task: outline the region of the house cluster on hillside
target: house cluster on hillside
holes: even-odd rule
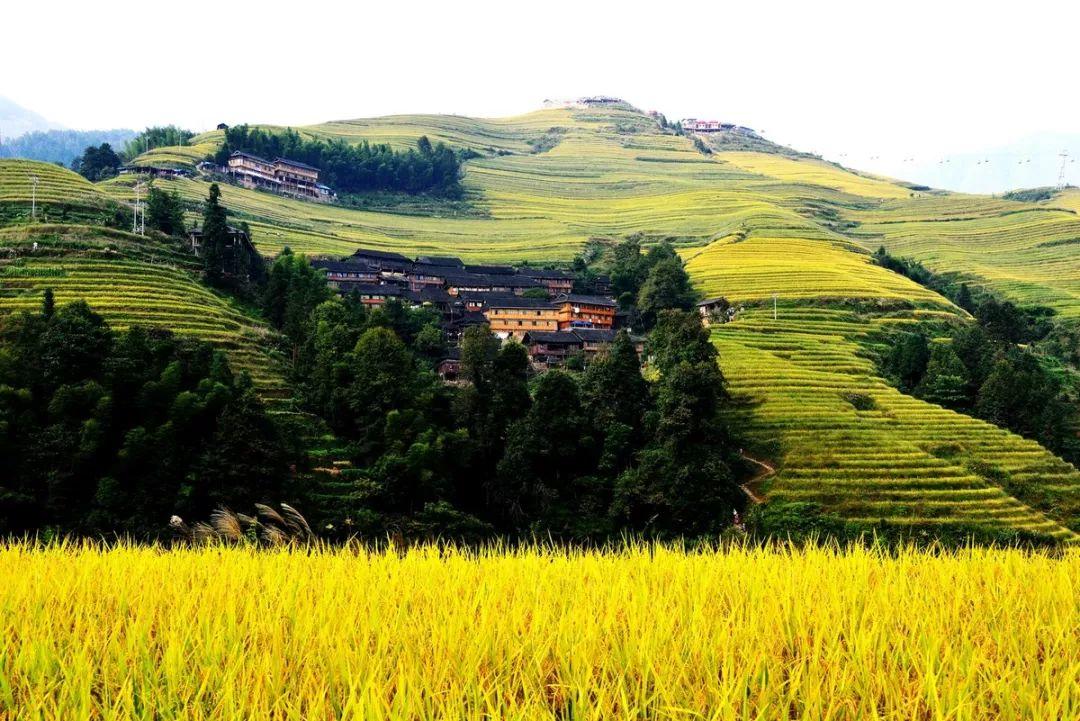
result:
[[[395,252],[361,249],[343,260],[312,260],[312,266],[325,271],[328,282],[342,294],[355,294],[367,305],[378,306],[392,299],[414,306],[428,306],[440,311],[447,337],[454,342],[469,325],[486,324],[498,338],[523,341],[536,367],[545,368],[560,365],[576,353],[589,358],[615,339],[616,330],[624,324],[625,315],[618,312],[617,302],[607,295],[607,278],[599,278],[597,295],[573,294],[573,276],[568,270],[468,264],[455,257],[421,256],[413,260]],[[439,368],[446,376],[454,375],[454,358],[450,358]]]
[[[599,95],[595,96],[586,96],[570,100],[558,100],[548,99],[544,101],[543,105],[547,108],[554,108],[558,107],[565,108],[613,107],[629,105],[626,101],[618,97]]]
[[[336,197],[332,189],[318,182],[319,169],[300,162],[281,158],[269,161],[249,153],[237,151],[230,155],[224,170],[241,185],[248,188],[268,190],[284,195],[323,202],[330,202]]]
[[[733,123],[727,123],[716,120],[707,120],[688,118],[680,121],[680,124],[684,131],[699,133],[709,133],[730,132],[753,137],[757,137],[757,133],[752,129],[744,126],[740,126]]]

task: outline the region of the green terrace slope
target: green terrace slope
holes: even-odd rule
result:
[[[83,222],[102,223],[114,221],[121,208],[107,193],[78,174],[54,164],[27,160],[0,160],[0,224],[30,221],[35,203],[37,219],[48,222]]]
[[[714,326],[713,335],[734,393],[755,405],[747,430],[756,445],[779,449],[778,472],[764,491],[769,502],[810,502],[843,519],[869,528],[883,520],[893,525],[930,531],[947,524],[1025,531],[1073,541],[1080,530],[1080,472],[1037,444],[985,423],[899,393],[878,377],[870,357],[876,332],[888,327],[944,319],[960,320],[966,314],[935,293],[870,263],[865,253],[854,253],[847,242],[820,228],[815,237],[787,238],[763,226],[744,239],[718,241],[703,249],[684,250],[688,270],[706,295],[722,295],[748,306],[732,323]],[[777,320],[772,319],[772,293],[777,293]]]
[[[235,370],[248,370],[263,397],[278,399],[288,395],[277,361],[271,356],[272,331],[245,312],[197,281],[191,256],[176,251],[171,246],[124,232],[93,227],[66,225],[33,225],[0,229],[0,313],[40,309],[44,288],[53,288],[58,305],[83,298],[117,330],[137,325],[163,328],[209,340],[227,350]]]
[[[1060,204],[1053,199],[1036,205],[976,196],[937,196],[885,201],[874,208],[846,208],[843,216],[856,224],[850,233],[868,249],[883,245],[894,255],[916,258],[933,270],[956,272],[1022,303],[1050,306],[1067,318],[1080,319],[1080,217],[1067,198]]]
[[[756,404],[746,430],[757,448],[770,449],[779,471],[764,491],[769,502],[807,501],[867,529],[884,520],[919,531],[954,524],[1009,531],[1023,530],[1075,541],[1080,527],[1080,474],[1036,444],[989,425],[898,393],[877,376],[871,359],[877,331],[894,325],[935,321],[964,322],[966,314],[935,293],[870,263],[868,250],[884,242],[894,254],[919,256],[934,268],[967,272],[1016,299],[1050,303],[1068,317],[1080,315],[1073,284],[1080,262],[1069,251],[1076,197],[1034,204],[916,190],[887,179],[851,172],[820,160],[757,152],[699,152],[690,138],[664,133],[651,118],[630,111],[557,109],[496,121],[437,116],[406,116],[331,123],[299,129],[305,134],[410,147],[421,134],[482,153],[465,164],[466,214],[433,200],[428,211],[374,212],[293,200],[225,185],[222,199],[236,217],[250,222],[257,246],[268,255],[286,246],[311,254],[344,255],[361,245],[410,253],[450,254],[484,261],[569,260],[590,238],[615,239],[640,232],[646,241],[669,239],[678,245],[696,286],[707,296],[723,295],[748,307],[735,322],[713,328],[732,390]],[[209,186],[200,179],[155,180],[184,196],[193,215]],[[122,202],[130,198],[130,177],[101,183],[100,189]],[[193,145],[220,143],[217,131],[193,139]],[[778,300],[778,320],[770,314],[774,293]]]
[[[445,214],[437,201],[428,215],[369,212],[286,199],[266,193],[231,187],[223,189],[225,204],[252,224],[257,245],[266,253],[276,253],[284,244],[307,253],[346,254],[359,244],[417,253],[448,251],[476,260],[568,260],[591,238],[643,233],[648,239],[668,238],[687,245],[702,245],[777,214],[783,218],[769,225],[811,230],[815,226],[792,207],[782,207],[777,201],[799,194],[805,179],[778,180],[717,156],[702,155],[688,138],[661,132],[652,118],[626,111],[574,111],[561,109],[541,111],[501,122],[419,116],[411,120],[397,118],[339,123],[300,129],[315,136],[395,142],[405,148],[421,135],[495,153],[466,162],[463,185],[474,212],[463,217]],[[155,181],[194,201],[206,195],[206,184],[200,180]],[[131,178],[113,180],[102,187],[121,200],[129,198]],[[860,199],[844,189],[818,188],[821,195],[843,201]],[[892,196],[904,196],[908,190],[877,181],[875,189],[890,188]],[[753,153],[737,153],[732,156],[743,164],[748,156],[772,157]],[[551,144],[536,145],[547,136]]]

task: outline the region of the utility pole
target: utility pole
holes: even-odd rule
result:
[[[139,202],[139,186],[137,182],[134,187],[135,197],[135,201],[132,234],[138,233]]]
[[[1069,155],[1066,150],[1059,154],[1062,159],[1058,180],[1058,189],[1064,189],[1066,185],[1065,178],[1066,164],[1067,164]]]
[[[774,292],[772,295],[774,303],[773,311],[774,321],[777,320],[778,315],[777,314],[777,304],[778,294]]]

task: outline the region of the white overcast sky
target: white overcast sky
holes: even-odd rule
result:
[[[502,117],[538,108],[544,99],[603,93],[621,96],[644,109],[659,109],[671,118],[691,116],[729,120],[760,129],[771,139],[832,157],[929,155],[976,150],[1044,132],[1080,133],[1080,94],[1077,79],[1080,2],[820,1],[593,2],[586,0],[535,3],[450,1],[432,2],[233,2],[229,0],[165,2],[16,0],[0,9],[0,94],[65,126],[76,128],[135,127],[172,122],[200,130],[222,121],[297,124],[386,114],[423,112]]]

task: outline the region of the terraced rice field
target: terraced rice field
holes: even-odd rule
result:
[[[5,159],[0,161],[0,219],[7,218],[22,222],[29,221],[32,215],[32,204],[36,202],[37,218],[42,221],[69,222],[68,217],[99,216],[114,209],[116,205],[107,193],[78,174],[54,164],[35,161]]]
[[[53,288],[58,305],[83,298],[117,330],[136,324],[167,329],[211,341],[227,350],[235,370],[247,370],[263,396],[274,400],[289,395],[278,366],[267,350],[272,334],[270,329],[196,280],[190,257],[160,243],[119,231],[66,225],[0,228],[0,313],[40,309],[44,288]]]
[[[917,257],[938,270],[959,271],[1019,301],[1050,304],[1068,318],[1080,318],[1079,194],[1070,192],[1038,205],[977,196],[918,191],[882,178],[853,173],[821,161],[757,152],[698,153],[690,139],[662,133],[651,119],[626,111],[569,111],[560,108],[493,122],[446,116],[406,116],[331,123],[299,129],[307,135],[412,147],[421,135],[477,150],[485,156],[467,162],[464,184],[474,214],[441,217],[438,203],[428,215],[363,211],[293,200],[225,185],[222,198],[236,217],[250,222],[256,244],[269,255],[286,245],[309,254],[344,255],[361,245],[410,253],[451,254],[484,261],[567,260],[591,238],[614,239],[640,232],[647,242],[663,238],[676,242],[697,287],[707,296],[721,295],[750,306],[737,322],[715,329],[727,375],[736,391],[759,400],[758,415],[750,430],[759,441],[778,441],[780,472],[767,490],[769,499],[814,501],[844,518],[869,525],[883,519],[919,527],[959,523],[1028,530],[1070,540],[1080,528],[1080,479],[1076,470],[1030,442],[974,420],[904,396],[876,377],[869,359],[874,331],[888,324],[964,318],[965,314],[932,292],[870,263],[867,252],[884,243],[894,254]],[[209,189],[205,181],[182,179],[155,182],[181,193],[193,212]],[[100,190],[121,201],[130,199],[130,177],[101,183]],[[873,398],[873,409],[859,411],[845,396],[853,392]],[[213,147],[222,137],[218,130],[193,139],[193,147]],[[776,293],[783,312],[775,322],[764,308]]]
[[[774,321],[771,309],[750,308],[734,322],[714,327],[713,336],[733,392],[756,402],[750,432],[757,441],[778,443],[782,451],[779,472],[765,490],[770,501],[810,501],[850,521],[871,526],[884,519],[891,524],[926,529],[949,523],[1029,531],[1072,541],[1080,539],[1080,472],[1036,444],[983,422],[903,395],[877,377],[866,352],[872,332],[884,325],[914,323],[941,310],[870,313],[796,305],[782,305]],[[852,394],[872,400],[872,408],[861,410],[850,400]]]
[[[500,121],[434,116],[407,116],[326,124],[299,129],[313,136],[382,142],[410,148],[422,134],[487,154],[466,164],[464,184],[468,198],[480,217],[440,217],[437,205],[430,216],[367,212],[285,199],[270,194],[231,187],[223,188],[224,203],[252,224],[256,242],[265,253],[273,254],[285,245],[311,254],[346,254],[359,245],[419,253],[451,252],[473,260],[568,260],[590,237],[615,238],[640,232],[650,239],[667,238],[684,245],[703,245],[725,236],[767,225],[784,237],[816,237],[819,227],[799,213],[798,197],[805,192],[805,178],[774,179],[724,160],[724,155],[702,156],[688,138],[662,133],[651,119],[626,111],[585,112],[560,109],[542,111]],[[907,195],[907,189],[845,173],[823,163],[817,172],[838,187],[814,186],[819,196],[842,201],[857,201],[836,178],[855,178],[854,185],[891,189],[892,195]],[[207,185],[199,180],[158,181],[194,202],[206,196]],[[118,199],[128,199],[130,179],[119,179],[102,185]],[[748,165],[760,153],[733,153],[732,159]],[[532,149],[548,133],[555,145],[539,153]],[[221,135],[205,134],[192,142],[208,145]]]
[[[1080,218],[1070,195],[1060,205],[1053,200],[1038,205],[976,197],[919,198],[885,203],[871,210],[847,210],[845,216],[859,223],[852,235],[868,248],[884,245],[894,255],[913,257],[935,270],[961,272],[973,280],[1022,303],[1044,305],[1055,308],[1063,317],[1080,320]]]

